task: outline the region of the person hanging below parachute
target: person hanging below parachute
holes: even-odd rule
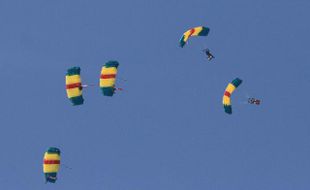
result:
[[[207,27],[202,26],[198,26],[190,29],[185,32],[184,33],[179,41],[179,44],[182,49],[186,44],[190,37],[191,38],[193,36],[208,36],[210,29]],[[216,58],[211,53],[209,49],[203,49],[203,51],[207,56],[208,60],[210,61],[214,58]]]
[[[260,105],[261,101],[261,100],[254,98],[248,98],[248,103],[251,104]]]
[[[121,88],[116,88],[115,85],[116,81],[116,77],[118,69],[119,63],[116,61],[109,61],[102,67],[101,72],[99,84],[101,90],[104,96],[108,96],[112,97],[118,89],[120,91],[124,90]]]
[[[211,53],[209,49],[205,49],[202,51],[206,53],[204,54],[206,54],[209,61],[210,61],[214,58],[215,58]]]
[[[59,149],[55,147],[51,147],[45,152],[44,156],[43,165],[43,171],[45,178],[45,183],[49,182],[51,183],[55,183],[57,179],[57,174],[59,170],[60,166],[60,149]]]

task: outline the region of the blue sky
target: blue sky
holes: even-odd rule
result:
[[[204,189],[221,190],[273,190],[310,189],[310,147],[309,110],[310,104],[308,100],[310,76],[309,56],[310,2],[305,0],[290,1],[206,0],[181,1],[177,0],[88,1],[84,0],[31,0],[27,1],[1,0],[0,5],[0,77],[1,83],[0,130],[1,163],[0,188],[11,190],[30,189],[35,190],[50,189],[99,190],[173,190]],[[118,76],[128,80],[117,84],[125,90],[111,98],[102,96],[98,87],[84,89],[85,105],[74,108],[66,98],[64,79],[66,69],[72,66],[81,66],[83,83],[98,85],[101,66],[109,60],[118,60],[120,64]],[[73,169],[62,167],[56,184],[44,184],[42,169],[43,152],[50,146],[59,147],[62,151],[62,163]],[[225,114],[220,102],[226,85],[236,77],[243,79],[243,83],[233,95],[233,115]],[[183,49],[177,46],[182,33],[192,26],[207,25],[211,30],[208,37],[191,39]],[[255,106],[244,104],[248,95],[262,99],[262,106]],[[201,50],[209,47],[216,57],[213,62],[208,62]]]

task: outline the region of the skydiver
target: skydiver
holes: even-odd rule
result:
[[[249,104],[253,104],[260,105],[260,101],[261,102],[259,99],[253,98],[248,98],[248,102]]]
[[[211,53],[209,49],[205,49],[203,50],[207,56],[209,61],[213,59],[214,58],[215,58]]]
[[[123,88],[114,87],[114,93],[116,93],[118,91],[123,91]]]

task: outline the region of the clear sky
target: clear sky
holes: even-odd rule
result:
[[[309,36],[310,0],[190,0],[110,0],[0,0],[0,78],[1,82],[0,131],[1,164],[0,189],[7,190],[86,190],[263,190],[310,190],[310,118],[309,87],[310,79]],[[72,66],[81,66],[83,83],[97,85],[84,91],[85,102],[83,106],[73,107],[66,98],[64,78],[67,69]],[[120,64],[118,76],[128,80],[117,84],[125,90],[111,98],[102,96],[98,86],[100,71],[103,64],[110,60],[118,60]],[[62,152],[62,163],[73,169],[61,167],[57,184],[44,184],[42,169],[43,154],[49,146],[59,147]],[[243,79],[243,83],[233,95],[233,115],[225,115],[221,102],[225,86],[236,77]],[[192,39],[183,49],[178,46],[178,40],[186,29],[203,24],[211,29],[208,37]],[[262,106],[249,105],[245,103],[247,96],[262,98]],[[210,63],[201,50],[208,47],[216,58]]]

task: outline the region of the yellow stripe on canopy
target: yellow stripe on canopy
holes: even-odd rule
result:
[[[55,173],[59,171],[60,165],[58,164],[44,164],[43,167],[43,172],[46,173],[54,173],[55,171]]]
[[[226,96],[224,96],[223,99],[223,104],[226,105],[231,105],[231,101],[230,97]]]
[[[115,83],[115,79],[111,79],[113,78],[109,79],[101,79],[100,82],[100,87],[113,87]]]
[[[226,89],[226,91],[230,93],[231,95],[232,93],[236,88],[233,84],[229,83]]]
[[[117,71],[116,67],[107,67],[109,68],[105,67],[102,67],[101,74],[116,74],[117,72]]]
[[[47,151],[44,155],[44,159],[49,160],[60,160],[60,155],[51,153],[47,153]]]
[[[66,75],[66,84],[81,83],[81,80],[80,75],[70,75],[72,76]]]
[[[67,91],[67,97],[70,98],[78,96],[81,96],[82,95],[82,91],[78,88],[71,88],[73,89],[69,89],[65,90]]]

